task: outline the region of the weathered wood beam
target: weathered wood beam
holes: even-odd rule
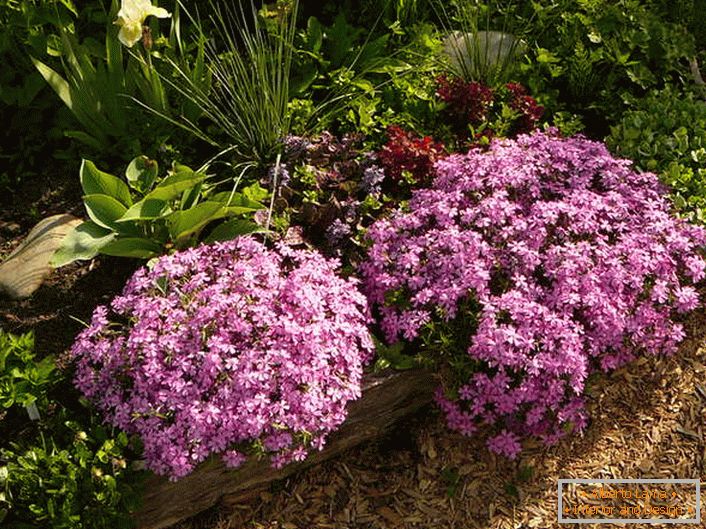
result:
[[[227,499],[230,504],[246,500],[273,481],[280,479],[309,466],[325,461],[365,441],[371,440],[386,432],[400,419],[414,412],[431,401],[435,383],[431,374],[425,371],[415,370],[366,376],[362,398],[350,404],[348,418],[337,432],[331,435],[324,450],[312,454],[303,462],[289,465],[279,470],[273,469],[266,458],[260,461],[250,460],[236,470],[226,468],[219,457],[210,458],[189,475],[174,483],[153,474],[146,482],[143,509],[135,514],[139,529],[162,529],[199,513]]]

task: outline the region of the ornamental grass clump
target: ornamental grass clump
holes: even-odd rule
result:
[[[77,366],[75,384],[98,408],[109,423],[141,437],[148,468],[174,479],[184,476],[211,454],[220,453],[227,464],[236,467],[252,454],[267,453],[276,467],[305,458],[307,449],[323,447],[327,434],[338,427],[346,417],[346,402],[360,397],[363,366],[371,357],[373,346],[367,329],[368,317],[367,304],[354,279],[342,279],[337,275],[338,263],[311,251],[292,249],[281,244],[272,250],[252,238],[244,237],[234,241],[205,245],[160,258],[151,269],[141,268],[129,281],[121,295],[95,311],[90,326],[79,335],[71,351]]]
[[[673,353],[685,334],[679,316],[700,303],[694,284],[704,277],[705,262],[698,248],[706,242],[706,231],[674,217],[655,174],[634,172],[629,161],[612,158],[603,144],[580,138],[563,139],[552,133],[538,133],[511,140],[494,141],[487,152],[472,150],[466,155],[454,155],[437,162],[433,187],[416,191],[406,209],[374,224],[367,233],[370,244],[368,260],[362,267],[364,287],[389,342],[404,339],[446,361],[443,371],[456,371],[436,396],[450,427],[470,436],[480,428],[493,432],[488,442],[490,450],[513,457],[519,452],[521,436],[535,435],[550,443],[569,430],[582,430],[587,421],[582,395],[588,374],[620,367],[641,354]]]

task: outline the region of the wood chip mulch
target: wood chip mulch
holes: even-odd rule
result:
[[[562,478],[699,478],[704,489],[706,482],[706,314],[703,310],[686,322],[690,336],[672,358],[645,357],[609,375],[600,376],[588,386],[587,398],[592,421],[583,436],[570,436],[551,448],[525,442],[523,453],[515,462],[492,456],[484,447],[484,439],[469,439],[448,431],[438,413],[431,409],[389,438],[354,449],[335,460],[309,469],[271,487],[248,504],[230,505],[226,501],[218,510],[181,524],[178,529],[473,529],[511,529],[568,527],[557,522],[557,479]],[[657,525],[637,524],[617,524],[610,527],[653,528]],[[606,527],[598,524],[584,524],[580,527]]]

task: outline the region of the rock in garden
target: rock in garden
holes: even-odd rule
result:
[[[4,295],[13,299],[22,299],[30,296],[35,292],[50,273],[52,269],[48,264],[53,254],[59,247],[64,237],[82,221],[69,214],[62,214],[49,217],[39,222],[30,232],[26,238],[0,265],[0,294]]]
[[[481,72],[490,67],[500,66],[518,56],[524,49],[523,42],[511,34],[498,31],[479,31],[475,33],[466,33],[459,31],[454,31],[444,39],[444,52],[450,59],[454,70],[461,72]]]

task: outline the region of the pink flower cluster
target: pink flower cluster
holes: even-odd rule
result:
[[[269,454],[275,467],[306,457],[308,447],[321,449],[328,433],[338,427],[346,417],[346,402],[360,397],[363,366],[372,356],[373,346],[367,327],[369,320],[367,304],[354,279],[345,280],[336,275],[338,264],[312,251],[294,250],[282,244],[272,251],[251,237],[203,246],[160,258],[151,269],[142,268],[129,280],[122,294],[113,300],[110,307],[97,307],[89,327],[80,334],[71,351],[77,363],[76,386],[103,412],[106,420],[118,427],[141,436],[148,468],[177,480],[210,455],[219,452],[230,467],[240,465],[254,448]]]
[[[388,341],[420,339],[429,322],[455,320],[462,301],[471,299],[480,307],[475,330],[466,347],[470,365],[478,366],[470,378],[461,382],[454,398],[439,391],[437,398],[452,428],[470,436],[481,425],[495,425],[497,432],[489,441],[490,449],[513,458],[520,450],[519,438],[530,433],[552,443],[566,430],[584,428],[587,419],[582,400],[585,381],[590,372],[615,368],[642,354],[672,353],[685,334],[678,315],[696,307],[700,300],[692,284],[704,278],[705,262],[697,248],[706,242],[706,231],[671,216],[663,188],[654,174],[632,171],[629,161],[612,158],[603,144],[580,138],[562,139],[553,132],[519,136],[516,140],[493,141],[487,154],[476,150],[437,161],[433,187],[417,191],[406,209],[374,224],[367,233],[371,245],[367,262],[362,265],[365,291],[380,315]]]

